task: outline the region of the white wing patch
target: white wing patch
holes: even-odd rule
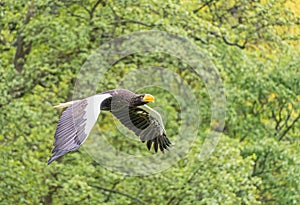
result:
[[[86,98],[87,102],[87,105],[85,110],[86,112],[84,116],[85,120],[86,118],[85,130],[85,134],[88,135],[95,124],[95,123],[97,120],[100,113],[100,106],[103,101],[112,96],[109,94],[100,94],[102,95],[97,95]],[[82,142],[83,143],[85,140]]]

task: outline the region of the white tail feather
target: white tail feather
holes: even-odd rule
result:
[[[70,106],[76,102],[77,101],[71,101],[69,102],[61,103],[53,107],[56,108],[65,108]]]

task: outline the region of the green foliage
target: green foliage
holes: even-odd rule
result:
[[[300,80],[299,30],[299,19],[287,4],[293,2],[277,0],[267,1],[225,0],[178,1],[136,0],[124,1],[44,1],[40,0],[24,1],[5,1],[0,1],[0,157],[0,204],[270,204],[300,204],[300,176],[299,125],[300,119],[299,94]],[[177,158],[169,169],[147,176],[129,176],[110,171],[96,162],[85,152],[76,151],[65,156],[49,166],[45,166],[51,152],[54,134],[60,111],[54,110],[52,106],[58,103],[71,100],[78,75],[87,58],[102,44],[120,35],[149,30],[165,31],[185,37],[206,52],[219,71],[226,89],[227,102],[226,125],[220,141],[211,157],[199,162],[198,155],[209,128],[211,115],[211,100],[204,83],[184,61],[166,53],[138,53],[129,55],[112,65],[97,87],[99,92],[117,87],[127,74],[140,68],[159,67],[167,68],[181,77],[182,81],[170,82],[162,75],[157,81],[165,81],[175,88],[188,84],[199,103],[200,123],[198,133],[186,154]],[[131,155],[152,156],[151,152],[145,151],[145,145],[131,137],[125,139],[116,128],[113,118],[107,113],[102,113],[95,127],[109,143],[113,144],[115,149]],[[166,129],[172,141],[178,140],[178,127],[183,123],[180,115],[181,107],[174,97],[166,90],[150,87],[140,91],[152,93],[157,99],[155,105],[166,121]],[[91,146],[97,139],[91,137],[87,142],[87,146]],[[183,146],[184,139],[181,144],[175,144],[170,152]],[[136,161],[134,166],[142,166],[142,161]],[[102,159],[110,159],[104,152]],[[133,77],[132,82],[140,80]]]

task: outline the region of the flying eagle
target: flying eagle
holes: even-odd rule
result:
[[[126,127],[135,133],[140,138],[143,143],[145,142],[149,151],[151,149],[152,143],[155,153],[159,149],[163,152],[168,149],[171,143],[167,136],[161,116],[158,112],[146,105],[148,102],[154,102],[154,97],[149,94],[137,94],[125,89],[114,89],[97,94],[84,99],[58,104],[55,108],[67,108],[62,114],[58,122],[54,138],[55,136],[54,148],[52,151],[52,155],[48,162],[48,165],[58,158],[71,151],[77,150],[84,142],[87,138],[90,132],[97,120],[100,111],[109,111]]]

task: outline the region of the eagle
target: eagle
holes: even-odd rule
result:
[[[56,131],[54,136],[55,140],[53,146],[52,155],[48,161],[48,165],[58,158],[72,151],[76,150],[84,143],[97,120],[98,116],[102,110],[110,112],[126,127],[133,132],[140,138],[141,142],[145,143],[149,151],[152,146],[155,152],[159,150],[164,153],[164,150],[169,150],[170,145],[172,144],[167,136],[162,118],[160,114],[157,111],[146,105],[147,103],[154,102],[154,97],[149,94],[137,94],[126,89],[113,89],[82,99],[59,104],[54,108],[66,108],[61,115],[57,125]]]

